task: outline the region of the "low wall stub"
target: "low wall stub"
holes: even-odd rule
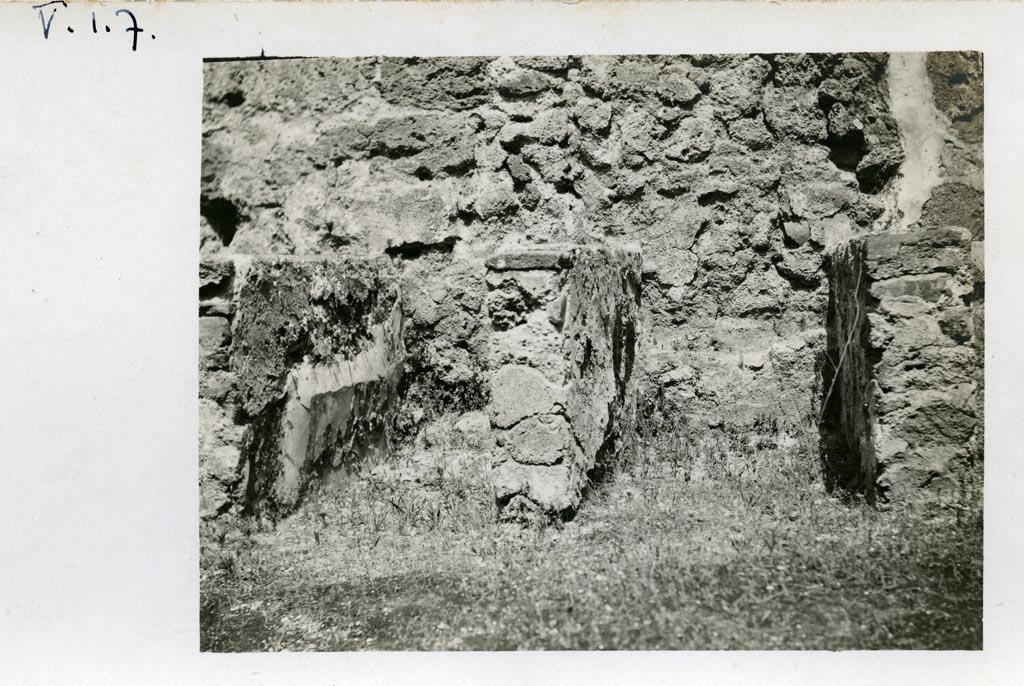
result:
[[[294,508],[310,479],[317,473],[383,457],[387,453],[389,425],[396,410],[398,386],[404,360],[403,323],[397,280],[385,260],[354,258],[308,259],[255,257],[202,262],[200,269],[200,485],[204,517],[212,517],[238,504],[241,511],[276,516]]]

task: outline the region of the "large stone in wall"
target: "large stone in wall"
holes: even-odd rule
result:
[[[981,425],[976,370],[980,362],[970,304],[974,291],[970,232],[958,227],[903,233],[882,233],[855,239],[837,249],[833,256],[830,285],[832,306],[828,329],[830,357],[838,368],[827,399],[847,462],[842,466],[870,496],[893,502],[948,501],[957,495],[962,475],[980,458]]]
[[[226,311],[231,316],[200,316],[200,390],[230,383],[230,393],[202,413],[200,431],[209,446],[201,451],[201,491],[211,494],[209,510],[218,512],[237,504],[244,510],[274,516],[288,511],[297,503],[310,479],[319,473],[380,457],[386,452],[404,358],[403,318],[396,278],[387,261],[351,258],[315,259],[273,258],[237,258],[233,261],[207,261],[201,267],[201,312]],[[224,463],[229,448],[236,463],[231,478]],[[230,437],[212,446],[210,435]],[[222,428],[227,421],[234,427],[230,432]],[[229,375],[224,381],[214,374]]]
[[[635,429],[640,299],[640,259],[638,251],[605,247],[551,246],[496,254],[487,260],[488,310],[493,330],[490,341],[491,383],[490,422],[497,435],[497,457],[492,475],[500,512],[507,518],[570,515],[579,505],[592,472],[612,465]]]

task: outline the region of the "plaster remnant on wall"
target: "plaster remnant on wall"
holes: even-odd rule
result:
[[[931,83],[927,73],[927,53],[892,53],[889,58],[889,95],[892,105],[892,113],[897,122],[906,157],[900,169],[897,202],[899,217],[898,230],[907,230],[920,219],[923,206],[941,180],[940,159],[947,128],[934,102]]]
[[[200,429],[200,485],[209,518],[234,508],[275,517],[295,507],[309,481],[322,471],[365,461],[386,453],[404,359],[404,322],[396,279],[385,262],[354,258],[341,259],[249,258],[204,260],[200,266],[200,318],[200,391],[202,406]],[[210,312],[228,313],[209,317]]]

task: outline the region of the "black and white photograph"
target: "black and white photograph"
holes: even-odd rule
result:
[[[198,267],[199,650],[203,652],[422,651],[981,650],[983,621],[985,213],[983,147],[985,61],[981,51],[207,58],[202,65]]]
[[[470,686],[861,686],[1001,686],[1021,681],[1024,559],[1024,383],[1024,269],[1023,3],[1000,0],[225,0],[89,3],[0,1],[0,523],[0,685],[27,686]]]

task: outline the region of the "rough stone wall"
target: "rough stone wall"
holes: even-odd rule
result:
[[[234,314],[234,292],[235,272],[233,260],[202,260],[199,270],[199,454],[200,514],[204,522],[224,513],[233,505],[233,495],[244,477],[241,467],[240,446],[245,425],[234,421],[239,415],[238,379],[231,366],[231,325]]]
[[[436,417],[488,407],[494,370],[516,364],[547,373],[561,368],[557,340],[568,340],[536,307],[569,284],[524,274],[514,287],[484,262],[497,253],[564,244],[641,247],[640,304],[633,389],[657,393],[661,410],[707,425],[785,425],[829,415],[819,406],[835,373],[837,342],[865,335],[852,311],[874,312],[876,296],[852,279],[860,250],[850,239],[872,233],[938,231],[961,225],[971,234],[972,289],[959,300],[973,314],[971,342],[983,355],[984,272],[983,265],[982,65],[979,53],[895,54],[296,59],[205,64],[201,253],[208,257],[257,254],[332,257],[354,254],[389,260],[399,273],[406,359],[396,432],[415,436]],[[858,458],[880,449],[872,432],[854,434],[853,409],[876,397],[843,382],[846,437]],[[221,394],[231,374],[216,351],[204,363],[204,393]],[[851,351],[847,371],[864,379],[875,373],[874,348],[865,343]],[[226,314],[213,308],[200,330],[214,348],[227,340]],[[975,412],[982,414],[983,365],[974,364]],[[231,481],[224,469],[209,484]]]
[[[745,423],[765,413],[793,422],[816,412],[827,293],[822,256],[841,239],[873,228],[892,214],[892,182],[904,154],[890,110],[884,55],[809,55],[312,59],[207,63],[205,70],[201,252],[318,255],[352,252],[423,264],[406,303],[410,326],[424,333],[409,343],[423,400],[468,392],[489,369],[488,328],[477,326],[485,258],[500,249],[539,243],[638,243],[642,246],[646,378],[663,386],[669,406],[700,421]]]
[[[407,364],[403,382],[404,411],[399,418],[401,433],[405,436],[413,435],[433,420],[457,412],[482,410],[488,401],[489,386],[487,382],[489,328],[485,298],[487,289],[484,278],[485,271],[482,259],[457,259],[444,248],[409,259],[400,259],[403,309],[407,316],[406,329]]]
[[[381,457],[388,449],[404,358],[403,325],[397,278],[387,261],[358,259],[304,259],[274,257],[207,260],[200,264],[200,481],[203,517],[210,519],[232,508],[274,516],[293,508],[309,480],[319,472]]]
[[[965,300],[974,290],[970,264],[971,234],[967,229],[946,228],[923,231],[878,234],[856,239],[836,251],[833,261],[833,282],[836,313],[830,332],[830,352],[840,371],[834,387],[841,435],[851,459],[851,471],[868,493],[890,501],[951,500],[959,494],[962,478],[980,456],[979,390],[975,375],[979,364],[973,315]]]
[[[491,337],[491,400],[488,410],[497,445],[493,477],[497,502],[504,517],[516,518],[540,513],[568,516],[574,513],[593,473],[612,464],[635,432],[638,377],[636,373],[640,307],[640,257],[637,252],[611,249],[560,247],[501,253],[487,260],[488,310],[493,330]]]

